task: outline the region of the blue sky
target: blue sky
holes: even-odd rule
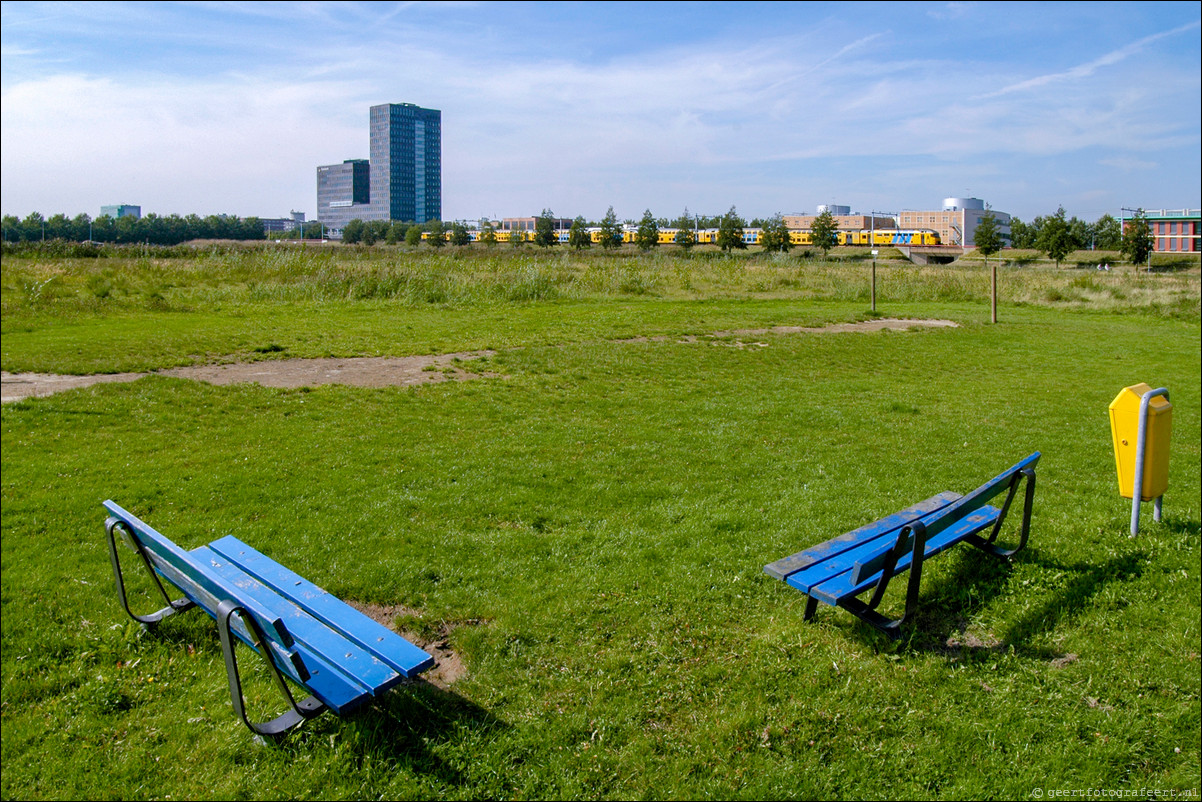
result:
[[[547,207],[560,216],[600,219],[611,204],[621,218],[723,212],[734,205],[744,217],[811,211],[820,203],[840,203],[859,211],[937,208],[948,196],[975,196],[1026,220],[1059,207],[1088,220],[1127,208],[1202,207],[1202,3],[1181,3],[152,3],[4,2],[0,14],[0,211],[98,215],[101,204],[134,203],[147,212],[282,216],[293,209],[315,215],[315,166],[368,156],[368,106],[405,101],[443,111],[443,216],[447,219],[532,215]]]

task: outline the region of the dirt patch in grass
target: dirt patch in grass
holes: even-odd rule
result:
[[[431,633],[425,634],[395,627],[398,619],[412,619],[421,617],[421,612],[401,605],[384,605],[348,601],[348,604],[387,628],[396,632],[431,655],[435,661],[435,665],[420,675],[421,679],[445,690],[468,672],[461,656],[449,645],[449,634],[456,627],[452,624],[442,623]]]
[[[219,385],[254,382],[267,387],[287,388],[337,384],[367,387],[408,386],[497,376],[490,373],[474,373],[466,370],[458,364],[493,355],[493,350],[440,355],[400,357],[278,359],[244,363],[188,366],[155,371],[154,375],[193,379]],[[34,373],[12,374],[2,373],[3,402],[17,401],[33,396],[44,396],[63,391],[108,382],[130,382],[152,374],[148,373],[127,373],[74,376]]]
[[[745,343],[741,338],[791,334],[866,333],[885,330],[902,331],[920,328],[959,327],[955,321],[935,319],[928,320],[883,318],[863,322],[834,324],[818,327],[786,326],[718,331],[705,336],[688,335],[679,337],[663,336],[630,338],[620,342],[661,342],[674,341],[684,343],[710,342],[711,344],[738,347],[768,347],[768,343],[760,342]]]
[[[460,363],[494,355],[494,350],[437,355],[397,357],[278,359],[229,364],[188,366],[155,371],[154,375],[194,379],[217,385],[256,383],[267,387],[290,388],[336,384],[366,387],[410,386],[433,383],[497,377],[496,373],[467,371]],[[744,343],[740,338],[805,333],[868,332],[936,327],[956,327],[958,323],[948,320],[877,319],[856,323],[834,324],[822,327],[782,326],[714,332],[706,337],[691,335],[681,337],[663,336],[632,338],[619,342],[710,342],[715,345],[767,347],[765,342]],[[76,376],[35,373],[12,374],[4,372],[2,377],[2,402],[7,403],[106,382],[132,382],[151,373],[125,373]]]

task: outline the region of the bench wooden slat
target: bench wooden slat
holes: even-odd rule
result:
[[[434,666],[433,657],[398,634],[368,617],[323,589],[232,536],[227,536],[209,544],[213,549],[293,603],[297,608],[340,634],[374,660],[406,679]],[[397,678],[372,684],[377,693],[397,683]],[[294,631],[298,640],[302,636]]]
[[[358,706],[373,697],[370,693],[358,685],[351,682],[329,662],[303,646],[298,646],[297,652],[305,664],[309,678],[302,684],[309,692],[333,711],[340,715]]]
[[[336,659],[327,669],[337,673],[345,683],[353,686],[358,690],[330,691],[331,695],[350,701],[364,695],[374,694],[378,689],[395,686],[399,678],[398,673],[362,648],[333,631],[250,574],[218,551],[206,546],[193,551],[197,558],[207,562],[214,571],[236,583],[242,594],[238,601],[253,599],[279,616],[295,640],[295,648],[305,659],[312,655],[327,655]],[[333,682],[335,678],[330,677],[326,682]]]
[[[944,508],[961,498],[960,493],[944,492],[902,510],[878,521],[865,525],[826,542],[781,559],[764,567],[765,572],[777,579],[786,580],[790,575],[878,538],[887,537],[891,546],[898,531],[906,524]]]
[[[993,525],[1000,511],[996,508],[988,506],[971,513],[927,540],[924,549],[924,559],[931,557],[957,544],[969,536]],[[857,582],[855,576],[854,565],[845,564],[844,570],[808,588],[807,593],[832,606],[837,605],[840,600],[857,595],[876,586],[881,578],[880,571]],[[913,554],[910,550],[898,557],[894,574],[900,574],[910,568]]]

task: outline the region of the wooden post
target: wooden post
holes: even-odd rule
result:
[[[997,315],[997,267],[995,262],[991,272],[991,322],[995,324],[998,322]]]

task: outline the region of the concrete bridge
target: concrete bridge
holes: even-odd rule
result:
[[[905,258],[918,265],[941,264],[948,264],[961,256],[965,251],[965,247],[954,245],[942,245],[938,246],[897,246]]]

